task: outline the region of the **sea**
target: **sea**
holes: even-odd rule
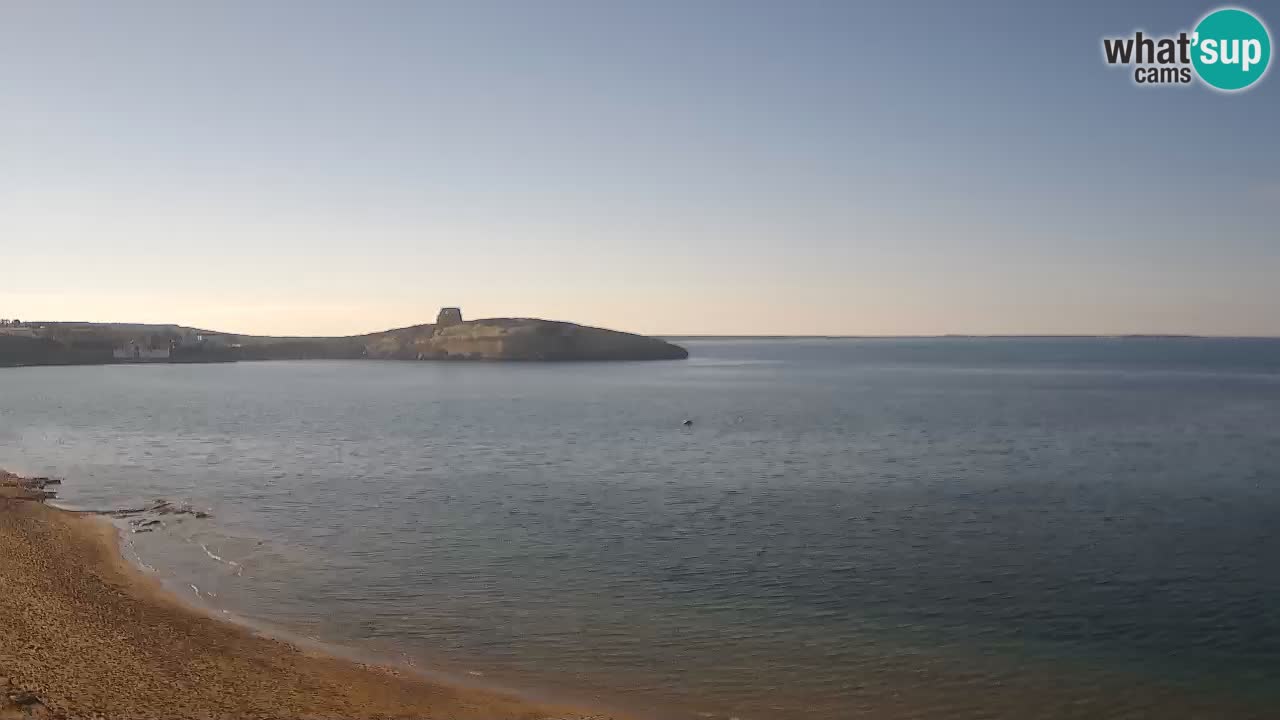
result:
[[[670,362],[526,364],[353,361],[19,368],[0,370],[0,468],[63,478],[59,502],[77,509],[129,509],[164,500],[208,514],[163,516],[150,528],[120,519],[125,555],[192,603],[268,632],[418,672],[661,720],[843,720],[847,718],[1280,718],[1280,340],[1171,338],[744,339],[681,339],[692,357]]]

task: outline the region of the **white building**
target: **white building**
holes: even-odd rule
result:
[[[202,345],[212,347],[231,347],[234,343],[234,338],[227,335],[215,333],[202,333],[197,335],[197,342]]]

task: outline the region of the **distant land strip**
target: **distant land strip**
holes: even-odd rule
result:
[[[237,335],[176,325],[70,322],[7,322],[0,326],[0,366],[59,365],[129,363],[199,363],[296,359],[362,359],[456,361],[625,361],[686,359],[689,353],[680,346],[656,338],[566,322],[527,318],[496,318],[464,321],[458,308],[444,308],[434,323],[353,336],[335,337],[280,337]]]

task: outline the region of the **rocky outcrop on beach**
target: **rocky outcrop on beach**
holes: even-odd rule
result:
[[[48,499],[56,498],[56,492],[45,489],[54,485],[60,485],[62,481],[58,478],[40,477],[26,478],[0,469],[0,498],[5,498],[13,500],[43,502]]]
[[[13,685],[10,678],[0,674],[0,720],[17,720],[29,718],[47,718],[66,717],[54,715],[35,693]],[[0,673],[5,672],[0,667]]]
[[[3,675],[4,669],[0,666],[0,720],[46,719],[62,718],[66,715],[55,714],[44,704],[36,693],[14,685],[8,676]]]

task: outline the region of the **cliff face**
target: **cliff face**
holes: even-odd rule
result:
[[[44,338],[17,337],[0,335],[0,366],[99,364],[110,362],[112,358],[110,343],[85,343],[75,344]]]
[[[655,338],[561,322],[532,319],[497,318],[454,323],[446,326],[424,325],[378,333],[366,337],[366,356],[372,358],[434,360],[580,361],[685,359],[689,356],[685,349]]]

